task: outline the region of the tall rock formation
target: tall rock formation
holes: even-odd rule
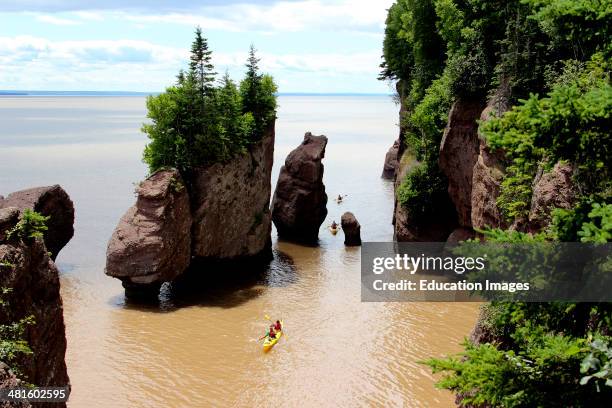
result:
[[[167,169],[156,172],[142,183],[137,190],[138,196],[136,204],[122,217],[109,242],[107,253],[106,274],[121,279],[129,295],[157,295],[160,285],[165,282],[172,282],[185,275],[186,271],[192,269],[199,274],[203,268],[189,268],[196,263],[200,265],[207,261],[236,261],[269,259],[271,255],[271,218],[270,211],[271,181],[274,147],[274,124],[272,123],[261,140],[252,144],[245,154],[235,156],[227,162],[196,168],[189,172],[189,180],[184,180],[176,169]]]
[[[341,217],[341,224],[343,232],[345,236],[344,244],[347,246],[360,246],[362,243],[360,231],[362,230],[360,224],[352,212],[345,212]]]
[[[47,248],[51,253],[52,260],[55,260],[59,252],[70,240],[74,234],[74,208],[73,203],[68,195],[60,185],[52,185],[54,186],[39,187],[23,190],[9,194],[6,198],[0,200],[0,208],[15,207],[21,210],[28,208],[33,210],[45,216],[50,217],[47,223],[48,229],[44,234],[44,241]]]
[[[271,186],[271,175],[273,160],[275,135],[273,126],[261,141],[253,145],[246,155],[236,157],[227,163],[220,163],[204,168],[196,169],[191,185],[190,192],[191,206],[193,213],[192,240],[192,255],[198,258],[213,258],[217,260],[228,260],[258,256],[271,251],[271,217],[270,208]]]
[[[319,229],[327,214],[327,197],[323,180],[324,167],[322,163],[328,139],[324,136],[314,136],[309,132],[305,134],[303,142],[286,157],[285,165],[281,168],[272,204],[272,219],[281,238],[299,242],[313,243],[317,241]]]
[[[387,152],[385,158],[382,175],[381,176],[383,179],[394,180],[399,167],[399,155],[400,141],[401,140],[397,139]]]
[[[24,337],[34,354],[19,356],[15,363],[23,375],[21,379],[38,386],[68,386],[69,382],[65,361],[66,342],[62,300],[60,294],[59,272],[50,256],[44,239],[36,239],[12,234],[9,240],[8,233],[18,225],[21,214],[20,208],[7,206],[5,201],[0,211],[0,287],[11,289],[2,296],[7,307],[0,307],[0,324],[11,324],[29,316],[33,316],[34,324],[25,326]],[[28,190],[22,197],[40,197],[33,200],[17,200],[21,193],[10,194],[8,199],[24,208],[46,209],[48,214],[65,223],[74,216],[72,203],[65,193],[53,196],[63,190],[58,186]],[[49,222],[46,237],[64,237],[65,231],[70,230],[66,224]],[[57,244],[56,248],[61,248],[65,241],[51,241]],[[61,403],[49,405],[62,407],[66,405]],[[46,207],[44,203],[54,203]],[[62,207],[66,213],[61,212]]]
[[[161,283],[173,280],[187,268],[191,259],[191,218],[189,198],[184,181],[176,169],[158,171],[141,183],[136,190],[138,200],[121,219],[110,240],[107,251],[106,274],[121,279],[125,288],[151,286],[153,290],[158,289]]]

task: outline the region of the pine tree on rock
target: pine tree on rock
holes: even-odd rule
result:
[[[202,96],[208,95],[213,88],[216,72],[214,71],[214,67],[211,61],[211,57],[212,51],[208,49],[208,44],[207,39],[203,37],[201,28],[197,26],[195,33],[195,38],[192,44],[190,62],[190,73],[194,78],[194,80]]]
[[[251,44],[246,65],[247,70],[245,78],[241,84],[241,93],[243,101],[243,112],[251,112],[255,119],[256,132],[261,133],[263,130],[263,126],[265,125],[263,115],[261,114],[262,108],[260,98],[263,77],[259,72],[258,64],[260,60],[256,55],[256,50],[253,44]]]

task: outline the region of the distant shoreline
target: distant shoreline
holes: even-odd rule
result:
[[[161,92],[141,92],[119,91],[49,91],[27,90],[0,90],[0,97],[7,96],[85,96],[89,97],[98,96],[110,96],[114,97],[123,96],[140,96],[157,95]],[[307,96],[319,97],[323,96],[338,97],[389,97],[393,96],[392,94],[378,93],[317,93],[295,92],[283,92],[276,94],[279,96]]]

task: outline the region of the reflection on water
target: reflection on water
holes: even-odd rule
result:
[[[145,116],[144,98],[0,97],[0,119],[4,126],[0,139],[0,194],[35,185],[62,183],[75,202],[77,215],[75,237],[59,256],[68,340],[67,362],[72,383],[71,407],[111,407],[268,406],[273,405],[294,406],[371,406],[452,407],[453,395],[434,389],[431,373],[417,361],[459,350],[459,343],[472,327],[478,310],[475,304],[360,303],[360,249],[343,247],[343,233],[333,236],[324,227],[347,211],[353,211],[361,223],[364,241],[389,241],[392,237],[393,186],[379,178],[385,153],[396,133],[397,108],[387,97],[281,97],[277,133],[274,179],[287,153],[300,143],[305,131],[330,137],[325,160],[325,182],[328,195],[349,194],[341,205],[330,200],[328,217],[320,232],[320,247],[306,247],[274,240],[275,259],[261,275],[246,267],[241,273],[249,275],[249,280],[226,279],[227,271],[206,271],[221,278],[188,295],[170,286],[164,287],[159,302],[151,305],[131,304],[124,296],[120,282],[103,275],[106,244],[120,216],[134,202],[133,184],[147,173],[140,159],[145,140],[138,130]],[[284,319],[286,335],[269,354],[263,354],[258,340],[268,324],[265,315]]]

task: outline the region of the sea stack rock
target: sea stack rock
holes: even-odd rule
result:
[[[262,139],[251,146],[246,154],[236,156],[228,162],[195,169],[190,184],[190,198],[193,217],[192,238],[192,257],[202,260],[226,261],[258,258],[267,260],[271,259],[271,216],[270,212],[271,178],[274,150],[274,122]]]
[[[172,280],[183,272],[188,267],[191,257],[191,218],[189,198],[186,187],[180,174],[177,169],[159,170],[142,182],[136,190],[137,196],[136,204],[129,209],[121,219],[110,240],[107,251],[106,274],[121,280],[127,289],[144,289],[149,288],[158,289],[161,283]]]
[[[360,246],[362,242],[360,234],[360,225],[353,213],[349,212],[345,212],[341,217],[341,224],[345,237],[344,242],[346,246]]]
[[[0,209],[0,288],[11,288],[2,297],[3,302],[9,306],[0,308],[0,324],[11,324],[32,315],[35,323],[25,327],[24,337],[33,353],[29,355],[19,355],[13,363],[20,371],[21,379],[38,386],[68,386],[69,382],[65,360],[66,342],[62,300],[60,294],[59,272],[49,255],[43,239],[22,238],[15,235],[7,240],[7,232],[15,227],[18,223],[20,212],[16,207]],[[6,380],[13,384],[16,380],[4,365],[0,363],[0,375],[3,387]],[[65,407],[64,403],[57,403],[53,407]]]
[[[47,223],[48,230],[44,232],[44,242],[47,250],[51,252],[51,257],[54,261],[59,252],[70,240],[74,234],[74,205],[70,198],[64,189],[58,185],[39,187],[23,190],[10,194],[5,198],[0,200],[0,208],[16,207],[21,211],[27,208],[35,211],[45,216],[49,216]]]
[[[399,167],[399,153],[400,141],[398,138],[394,143],[389,149],[386,155],[382,174],[381,178],[386,179],[393,180]]]
[[[272,219],[281,238],[299,242],[312,243],[317,242],[319,229],[327,214],[327,197],[323,180],[324,167],[322,163],[328,139],[324,136],[314,136],[309,132],[305,134],[303,142],[287,156],[285,163],[281,168],[272,204]]]

